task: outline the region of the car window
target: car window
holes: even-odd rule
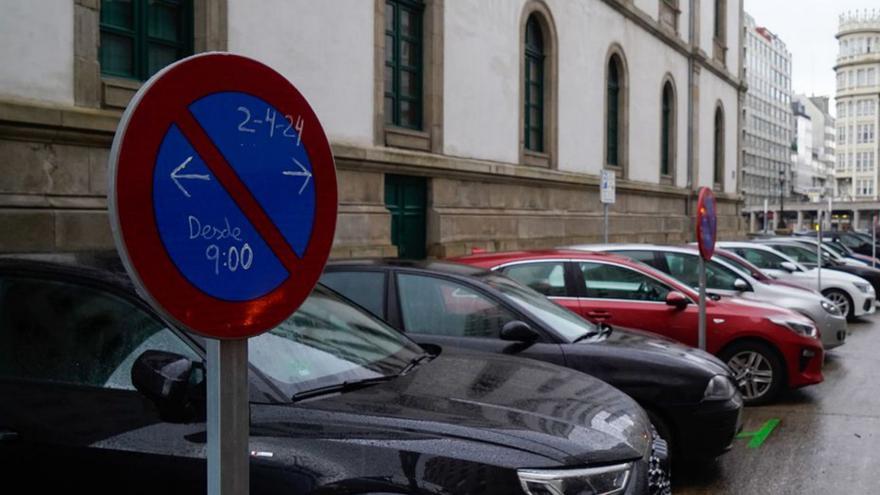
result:
[[[196,359],[198,355],[182,340],[158,320],[127,300],[107,292],[83,285],[22,277],[0,277],[0,376],[8,378],[54,382],[96,387],[133,390],[131,369],[136,358],[146,350],[159,350],[177,353]]]
[[[772,247],[789,256],[799,263],[809,264],[813,266],[816,266],[817,256],[816,251],[804,247],[793,245],[785,245],[781,244],[779,245],[773,245]]]
[[[665,301],[666,296],[670,289],[664,284],[650,277],[628,268],[610,264],[590,262],[580,262],[579,265],[584,277],[587,298],[614,299],[649,301]]]
[[[434,277],[410,274],[398,274],[398,290],[404,328],[407,332],[466,337],[498,337],[504,324],[517,319],[514,314],[495,301],[460,283]]]
[[[659,264],[656,259],[654,252],[650,251],[628,250],[623,250],[621,251],[610,251],[616,254],[644,263],[655,268],[660,269]]]
[[[842,244],[846,246],[851,248],[855,248],[860,247],[863,243],[861,240],[853,236],[844,235],[839,237]]]
[[[555,296],[560,297],[569,295],[566,289],[564,271],[564,262],[539,262],[520,264],[508,267],[502,271],[504,274],[522,284],[546,296]]]
[[[757,249],[745,248],[736,248],[735,252],[743,257],[752,264],[762,269],[784,270],[782,264],[785,260],[785,259],[775,254]]]
[[[691,287],[699,287],[698,258],[696,254],[677,253],[667,252],[663,254],[669,269],[668,274]],[[740,278],[734,271],[722,266],[716,262],[710,262],[706,266],[706,287],[710,289],[722,290],[739,291],[734,286],[735,281]]]
[[[385,272],[367,271],[349,271],[347,272],[325,272],[321,278],[321,283],[358,304],[380,318],[384,318]]]
[[[293,315],[270,331],[249,339],[248,354],[250,362],[287,397],[306,390],[346,382],[398,374],[415,357],[422,353],[421,349],[400,333],[367,312],[338,297],[319,285]]]

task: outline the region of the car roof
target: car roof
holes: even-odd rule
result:
[[[435,271],[448,274],[464,276],[473,276],[488,273],[487,270],[473,266],[448,261],[434,260],[405,260],[393,258],[356,258],[354,259],[332,260],[327,263],[327,267],[333,268],[344,267],[364,268],[365,267],[388,268],[394,267]]]
[[[63,252],[47,253],[10,253],[0,254],[0,269],[9,271],[22,270],[35,273],[60,273],[80,277],[87,277],[132,288],[132,283],[126,272],[121,260],[116,251],[100,251]]]

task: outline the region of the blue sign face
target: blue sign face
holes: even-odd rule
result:
[[[242,210],[241,198],[234,197],[222,186],[195,148],[176,125],[171,125],[161,144],[153,176],[153,206],[160,237],[174,265],[187,280],[203,292],[218,299],[233,301],[247,301],[268,294],[288,278],[289,273],[264,240],[265,233],[257,230]],[[300,138],[304,131],[302,123],[297,117],[283,114],[259,98],[240,92],[220,92],[202,98],[189,105],[189,111],[225,159],[226,164],[210,164],[231,168],[278,230],[292,251],[302,258],[311,237],[315,218],[315,191],[311,164]]]
[[[702,245],[709,249],[710,253],[714,248],[715,242],[717,221],[715,209],[715,201],[713,197],[707,197],[702,206],[704,210],[701,214],[701,225],[700,232]]]

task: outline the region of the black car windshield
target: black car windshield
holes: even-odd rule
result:
[[[249,340],[249,361],[258,369],[288,398],[298,393],[312,389],[347,382],[378,378],[397,374],[424,351],[398,332],[372,316],[319,286],[291,317],[269,332]]]
[[[493,273],[480,277],[484,282],[500,292],[516,305],[540,320],[548,327],[552,329],[565,339],[571,342],[581,340],[590,335],[598,335],[599,333],[595,325],[551,301],[541,294],[502,275]]]

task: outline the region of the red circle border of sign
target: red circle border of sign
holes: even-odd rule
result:
[[[717,215],[717,204],[715,200],[714,194],[710,188],[702,187],[698,196],[696,222],[696,233],[698,249],[702,258],[707,261],[711,259],[714,253],[716,237],[716,233],[713,231],[713,243],[709,246],[705,245],[703,241],[702,222],[705,202],[711,200],[713,203],[713,214]]]
[[[117,248],[129,273],[143,296],[164,316],[184,328],[208,337],[222,339],[239,339],[258,335],[276,326],[291,315],[310,294],[318,280],[328,259],[335,231],[338,203],[335,165],[329,142],[315,113],[306,100],[286,78],[264,64],[245,57],[224,53],[206,53],[184,59],[164,69],[144,85],[129,105],[116,133],[110,158],[110,216]],[[166,133],[181,112],[186,112],[194,101],[211,94],[226,91],[242,92],[261,98],[285,115],[300,116],[304,123],[301,141],[309,156],[315,190],[315,217],[311,237],[302,258],[292,257],[290,274],[286,280],[270,293],[249,301],[239,302],[217,299],[194,287],[180,272],[167,254],[156,224],[153,205],[153,175],[159,148]]]

